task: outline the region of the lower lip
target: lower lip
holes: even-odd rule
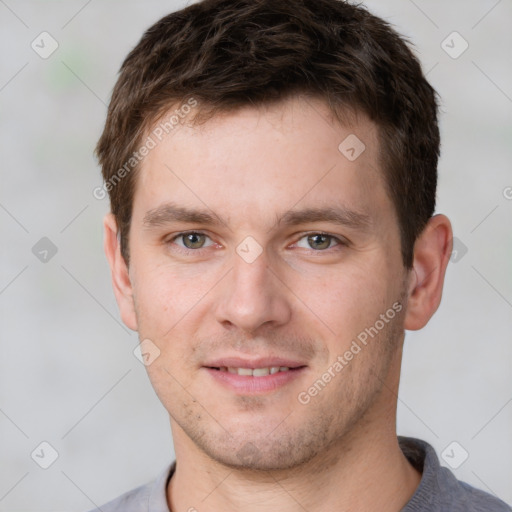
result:
[[[205,367],[204,369],[211,375],[213,379],[233,391],[243,394],[260,394],[277,390],[282,387],[301,376],[307,367],[302,367],[286,371],[259,377],[249,376],[240,376],[240,375]]]

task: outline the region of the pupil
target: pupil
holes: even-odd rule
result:
[[[328,236],[319,234],[317,235],[312,235],[309,237],[309,241],[310,245],[315,246],[317,246],[312,248],[319,248],[321,249],[328,248],[329,244],[329,240]]]
[[[201,246],[202,244],[202,238],[201,240],[202,235],[195,233],[191,233],[186,236],[187,244],[185,244],[189,246],[192,248],[196,248]]]

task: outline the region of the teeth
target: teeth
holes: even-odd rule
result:
[[[270,371],[270,369],[268,368],[257,368],[252,371],[252,375],[256,377],[264,376],[269,375]]]
[[[275,374],[281,371],[282,372],[289,371],[289,367],[269,367],[250,369],[251,368],[220,367],[220,371],[226,371],[233,374],[237,374],[241,376],[252,376],[257,377],[266,376],[270,374]]]

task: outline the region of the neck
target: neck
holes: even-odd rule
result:
[[[287,512],[302,512],[307,509],[322,512],[374,511],[395,512],[401,510],[413,495],[421,479],[421,475],[410,465],[399,447],[394,421],[380,427],[378,431],[369,428],[369,424],[363,421],[361,425],[310,461],[297,468],[280,471],[254,471],[229,468],[205,456],[175,424],[173,431],[176,450],[176,470],[168,486],[167,495],[171,512],[184,511],[216,512],[221,510],[227,512],[235,512],[242,510],[249,512],[262,512],[271,508]]]

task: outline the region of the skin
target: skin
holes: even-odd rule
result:
[[[445,271],[451,252],[452,233],[449,220],[441,214],[433,217],[415,244],[413,269],[403,267],[397,217],[379,169],[377,127],[361,114],[348,126],[329,120],[328,108],[319,100],[296,97],[261,109],[249,107],[215,116],[202,125],[184,124],[155,147],[143,161],[134,197],[129,268],[121,257],[115,218],[109,213],[104,220],[106,254],[112,270],[113,287],[124,323],[157,346],[161,353],[147,368],[151,383],[170,416],[177,466],[166,493],[171,511],[262,511],[271,508],[284,511],[399,511],[418,487],[421,476],[401,453],[396,436],[396,409],[404,331],[423,328],[440,304]],[[221,386],[203,366],[214,358],[231,355],[292,357],[308,366],[297,378],[275,391],[250,396]],[[352,341],[398,301],[403,307],[306,406],[297,400],[351,345]],[[339,225],[323,219],[291,226],[275,223],[285,211],[326,207],[349,209],[366,216],[368,223],[359,226]],[[216,226],[178,221],[148,227],[143,223],[146,214],[166,202],[216,213],[224,222]],[[356,160],[350,162],[337,148],[349,134],[356,134],[367,148]],[[238,245],[250,235],[264,251],[250,264],[235,251]],[[195,230],[208,236],[192,239],[203,249],[186,249],[184,238],[176,238],[179,233]],[[307,237],[320,231],[333,238]]]

